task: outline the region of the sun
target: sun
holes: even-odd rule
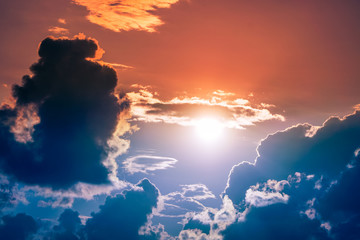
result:
[[[216,119],[214,118],[203,118],[198,120],[197,120],[195,125],[196,133],[202,140],[206,142],[210,142],[219,139],[223,132],[224,127],[222,123]]]

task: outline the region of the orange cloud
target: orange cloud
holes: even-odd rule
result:
[[[66,20],[62,18],[60,18],[59,17],[58,22],[62,24],[66,24]]]
[[[164,24],[159,17],[152,12],[159,8],[168,8],[173,4],[180,0],[125,0],[121,1],[115,0],[104,0],[100,1],[96,0],[73,0],[74,3],[86,7],[89,11],[88,20],[93,23],[116,32],[134,30],[139,30],[151,32],[155,32],[155,27]]]
[[[212,93],[209,98],[191,97],[177,97],[167,101],[163,101],[158,98],[156,93],[151,92],[148,87],[136,84],[131,86],[137,90],[127,94],[132,103],[131,110],[133,121],[154,122],[162,122],[172,124],[178,124],[184,126],[197,126],[203,118],[209,118],[216,119],[223,127],[237,129],[243,129],[247,126],[253,125],[256,123],[268,120],[274,120],[286,121],[283,115],[271,113],[269,109],[275,106],[268,104],[261,104],[254,106],[247,99],[237,98],[234,93],[229,93],[219,90]]]
[[[50,32],[54,34],[63,35],[68,34],[69,32],[69,30],[65,28],[54,26],[56,27],[51,27],[47,30]]]

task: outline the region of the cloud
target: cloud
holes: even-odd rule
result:
[[[222,233],[225,239],[257,239],[261,240],[274,239],[282,240],[291,239],[329,239],[325,230],[319,227],[320,226],[320,222],[316,220],[309,220],[306,216],[302,216],[290,205],[279,203],[265,207],[257,208],[252,208],[246,216],[246,221],[235,223],[227,227]]]
[[[328,193],[321,197],[315,202],[313,207],[321,217],[327,226],[323,226],[329,228],[330,232],[335,239],[356,239],[360,237],[360,231],[358,226],[360,225],[360,208],[359,204],[360,198],[360,194],[358,190],[358,184],[360,180],[360,165],[359,158],[357,155],[357,161],[353,164],[351,168],[346,169],[338,180],[328,191]]]
[[[27,204],[28,202],[23,191],[20,191],[19,188],[18,184],[12,181],[8,178],[5,176],[0,174],[0,214],[5,209],[10,208],[17,205],[20,202],[24,203],[22,204]]]
[[[153,208],[157,207],[158,198],[160,194],[157,188],[150,182],[146,179],[143,179],[133,190],[125,191],[121,194],[114,197],[108,197],[104,205],[100,206],[100,211],[92,214],[92,217],[86,223],[85,230],[85,234],[88,240],[102,239],[106,239],[110,240],[114,239],[139,239],[139,230],[147,221],[147,216],[152,213]]]
[[[52,231],[49,231],[49,232],[45,234],[45,239],[62,240],[79,240],[83,235],[82,229],[83,227],[81,224],[81,220],[77,211],[74,211],[70,209],[65,209],[58,219],[59,224],[53,227]]]
[[[189,239],[194,240],[207,240],[209,239],[207,235],[200,230],[198,229],[194,229],[196,230],[184,230],[180,232],[178,240],[187,240]]]
[[[58,23],[62,24],[66,24],[66,22],[67,24],[66,19],[62,18],[59,18],[58,21]]]
[[[147,174],[154,171],[159,170],[165,170],[165,169],[174,167],[174,165],[179,161],[174,158],[157,156],[147,155],[139,155],[131,157],[130,157],[123,161],[124,168],[131,174],[138,173],[142,173]]]
[[[62,189],[68,189],[79,183],[83,183],[91,185],[108,184],[118,181],[116,174],[117,165],[114,158],[125,151],[129,145],[128,141],[119,137],[132,128],[127,121],[129,103],[124,95],[119,95],[114,92],[117,82],[117,77],[114,69],[106,65],[102,65],[94,61],[103,53],[96,40],[79,35],[73,39],[61,38],[57,39],[47,38],[41,42],[38,53],[41,59],[30,67],[32,74],[23,77],[22,84],[13,86],[13,96],[16,101],[15,106],[4,105],[0,110],[0,170],[26,184],[37,185],[55,190]]]
[[[65,35],[69,33],[69,30],[66,28],[55,26],[51,27],[48,30],[50,33],[58,35]]]
[[[198,213],[188,214],[182,233],[191,233],[201,237],[200,239],[272,239],[328,239],[328,234],[325,228],[321,227],[322,221],[317,218],[311,218],[301,210],[313,206],[314,199],[311,203],[304,204],[304,199],[314,195],[315,190],[314,186],[317,179],[309,177],[304,174],[297,174],[289,176],[288,180],[276,181],[272,180],[250,187],[251,194],[256,193],[249,197],[249,190],[246,195],[252,201],[244,201],[245,205],[240,208],[234,205],[226,194],[223,198],[223,206],[219,209],[205,208],[203,212]]]
[[[2,239],[13,240],[24,240],[29,239],[32,235],[36,233],[39,227],[35,220],[30,216],[22,213],[20,213],[15,216],[7,215],[6,215],[2,217],[2,221],[0,223],[0,235]]]
[[[116,32],[133,30],[137,30],[151,32],[156,32],[155,27],[164,24],[159,17],[153,12],[160,8],[170,8],[172,4],[178,3],[178,0],[140,0],[136,1],[132,0],[125,0],[121,1],[111,0],[104,0],[100,1],[92,0],[73,0],[73,3],[86,7],[89,12],[87,19],[93,23]]]
[[[190,212],[186,214],[185,219],[183,219],[183,229],[179,235],[179,239],[187,239],[188,236],[191,239],[204,239],[219,240],[224,238],[220,233],[227,228],[230,224],[243,219],[243,214],[238,212],[235,208],[231,200],[225,195],[222,200],[222,205],[220,209],[205,207],[202,211],[198,212]]]
[[[282,181],[278,182],[273,180],[268,180],[268,182],[264,184],[261,185],[265,185],[261,187],[259,183],[258,185],[252,186],[246,191],[245,202],[250,205],[257,207],[262,207],[270,205],[277,203],[287,203],[289,199],[289,195],[280,192],[283,190],[283,185],[288,184],[290,184],[286,181]]]
[[[227,188],[224,193],[224,197],[229,197],[231,201],[235,203],[237,214],[243,213],[244,218],[238,218],[230,225],[220,232],[225,239],[240,239],[244,238],[259,239],[356,239],[360,237],[360,232],[357,227],[360,222],[360,209],[358,205],[360,195],[354,192],[360,179],[360,166],[358,150],[360,145],[359,137],[360,131],[360,112],[358,111],[343,118],[331,117],[321,127],[315,127],[308,124],[301,124],[270,135],[262,141],[258,148],[258,157],[254,163],[244,162],[234,166],[229,176]]]
[[[46,224],[45,220],[41,222],[41,229],[36,236],[40,239],[63,240],[95,240],[106,239],[110,240],[125,239],[159,239],[156,237],[168,236],[164,230],[162,225],[155,226],[151,226],[151,221],[152,213],[158,205],[158,200],[160,193],[158,189],[147,179],[143,179],[137,184],[115,196],[108,196],[104,204],[99,206],[100,210],[91,214],[91,216],[80,216],[79,212],[69,209],[65,209],[58,219],[58,223],[56,226],[54,223]],[[14,226],[13,231],[18,226]]]
[[[276,133],[269,136],[261,142],[257,149],[258,156],[254,163],[247,162],[243,162],[233,167],[230,173],[228,181],[228,185],[225,192],[232,200],[235,204],[239,204],[244,198],[246,192],[250,186],[255,185],[260,182],[265,182],[270,179],[279,180],[287,179],[288,175],[293,174],[297,172],[309,175],[325,176],[331,179],[336,179],[339,175],[354,158],[354,152],[360,147],[360,141],[358,137],[360,133],[360,111],[353,114],[349,115],[342,119],[338,117],[331,117],[320,127],[314,132],[314,127],[308,124],[301,124]],[[313,132],[309,135],[309,131]]]
[[[71,207],[75,199],[80,199],[92,200],[95,196],[104,194],[109,195],[115,191],[132,187],[132,184],[125,181],[115,180],[117,181],[112,181],[112,184],[95,184],[78,183],[66,189],[59,189],[55,190],[49,187],[29,186],[24,187],[20,192],[34,192],[36,196],[42,197],[44,199],[39,201],[38,206],[42,207],[46,207],[50,206],[54,208],[59,207],[67,208]]]
[[[211,198],[215,198],[215,195],[208,189],[206,185],[202,184],[190,184],[186,185],[181,185],[182,189],[181,193],[184,198],[186,198],[194,200],[203,200]]]
[[[150,91],[148,87],[137,85],[132,86],[138,90],[126,93],[132,103],[131,109],[133,121],[154,122],[162,122],[172,124],[178,124],[184,126],[197,126],[202,124],[204,118],[208,118],[215,119],[223,127],[238,129],[242,129],[248,126],[261,122],[269,120],[278,120],[283,121],[286,119],[281,115],[271,113],[268,105],[261,104],[257,106],[252,106],[248,100],[235,97],[233,93],[226,93],[220,90],[213,92],[208,99],[197,97],[177,97],[167,101],[163,101],[158,98],[158,94]]]
[[[114,63],[105,62],[100,60],[96,60],[96,62],[101,64],[104,65],[110,65],[112,67],[121,71],[124,71],[129,70],[135,68],[131,66],[129,66],[124,64]]]
[[[162,207],[154,214],[161,217],[182,217],[186,215],[186,213],[194,211],[203,211],[206,207],[200,202],[207,199],[216,199],[215,195],[210,191],[206,185],[202,184],[190,184],[186,185],[180,185],[182,190],[169,193],[165,195],[160,196],[160,200],[162,203]]]

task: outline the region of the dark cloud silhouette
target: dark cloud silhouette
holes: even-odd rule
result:
[[[156,187],[148,180],[144,179],[136,186],[140,189],[135,189],[123,192],[115,197],[108,197],[104,205],[100,206],[100,211],[92,214],[92,218],[87,221],[85,228],[85,234],[88,240],[98,240],[105,239],[109,240],[126,239],[140,239],[138,232],[141,226],[145,225],[147,221],[147,216],[152,213],[152,209],[157,206],[158,197],[160,193]]]
[[[110,150],[108,141],[112,136],[117,126],[120,113],[129,107],[129,102],[114,94],[114,90],[117,84],[116,72],[109,66],[102,65],[87,59],[96,57],[99,52],[99,47],[94,39],[59,39],[47,38],[40,43],[39,52],[40,60],[31,66],[32,76],[23,76],[22,84],[13,86],[13,95],[16,100],[15,108],[3,107],[0,111],[0,167],[2,171],[25,183],[51,187],[54,189],[67,188],[79,182],[95,184],[108,183],[109,170],[102,163],[107,157]],[[23,111],[32,111],[32,118],[39,118],[39,123],[26,128],[21,125],[20,117],[24,118]],[[31,139],[18,139],[14,129],[31,129]],[[26,120],[31,123],[31,118]]]
[[[2,217],[2,221],[0,224],[0,235],[1,239],[12,240],[24,240],[29,239],[32,235],[36,233],[39,227],[37,223],[31,216],[21,213],[20,213],[15,216],[7,215],[6,215]]]
[[[265,182],[269,179],[273,179],[278,180],[287,179],[288,175],[293,174],[297,172],[309,174],[323,175],[331,179],[336,179],[345,168],[348,163],[354,159],[354,153],[360,145],[360,111],[341,119],[337,117],[333,117],[327,120],[324,125],[315,131],[314,127],[308,124],[297,125],[284,131],[269,135],[266,139],[262,141],[257,150],[259,155],[254,164],[243,162],[233,167],[228,180],[228,185],[225,192],[235,204],[238,204],[244,199],[246,190],[251,186],[259,182]]]

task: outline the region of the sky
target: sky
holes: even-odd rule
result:
[[[334,0],[257,0],[253,1],[233,0],[31,0],[0,1],[0,161],[0,239],[66,240],[131,239],[151,240],[294,239],[360,239],[360,210],[359,206],[360,156],[360,67],[360,2],[355,0],[338,1]]]

